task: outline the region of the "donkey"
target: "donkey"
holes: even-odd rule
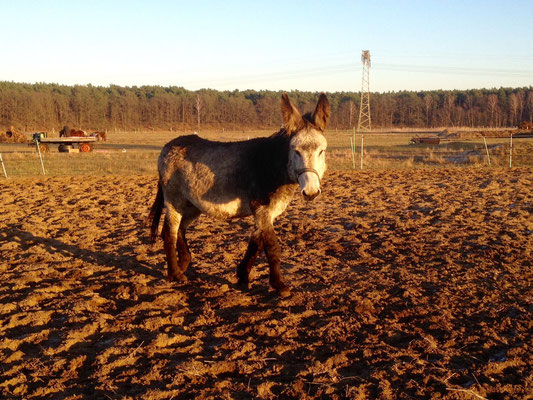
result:
[[[326,169],[325,152],[328,142],[323,134],[330,114],[330,106],[326,95],[321,93],[315,111],[301,116],[286,94],[282,94],[281,105],[284,127],[272,136],[236,142],[218,142],[206,140],[194,135],[175,138],[164,146],[158,159],[159,178],[157,195],[150,212],[151,228],[151,243],[155,242],[163,207],[165,212],[162,234],[167,261],[168,279],[172,281],[188,281],[184,274],[191,260],[191,256],[185,235],[187,227],[202,213],[221,218],[243,217],[253,215],[255,226],[244,257],[237,267],[238,285],[247,289],[253,263],[263,248],[269,265],[269,280],[272,287],[283,297],[290,295],[290,288],[283,282],[280,272],[281,249],[273,227],[274,220],[285,210],[291,200],[298,185],[302,196],[309,202],[321,193],[321,180]]]

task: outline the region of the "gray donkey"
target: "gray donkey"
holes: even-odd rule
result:
[[[320,182],[326,169],[325,153],[327,141],[323,134],[330,114],[330,107],[326,94],[320,94],[315,111],[302,116],[289,100],[287,94],[283,94],[280,102],[285,126],[272,136],[237,142],[216,142],[203,139],[195,135],[178,137],[165,145],[158,159],[159,178],[157,195],[150,212],[151,226],[151,242],[155,243],[162,210],[166,210],[162,232],[168,267],[168,278],[172,281],[186,281],[185,272],[191,260],[191,256],[185,236],[186,228],[202,213],[222,218],[254,216],[256,228],[252,234],[244,257],[237,267],[238,282],[240,286],[248,287],[250,270],[260,251],[264,249],[270,269],[270,284],[283,297],[290,295],[290,288],[281,280],[280,269],[281,249],[273,227],[274,220],[284,211],[291,200],[298,185],[304,198],[309,202],[321,193]]]

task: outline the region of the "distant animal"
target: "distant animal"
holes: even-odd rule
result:
[[[64,126],[62,130],[60,130],[59,135],[60,133],[60,137],[86,137],[87,135],[85,131],[81,130],[69,129],[68,126]]]
[[[519,127],[520,129],[529,130],[533,130],[533,122],[529,121],[523,121],[520,125]]]
[[[93,132],[88,136],[91,136],[96,137],[98,141],[106,141],[107,139],[107,131],[96,131],[98,132]]]
[[[178,137],[166,144],[160,154],[158,161],[159,177],[157,195],[150,211],[152,244],[156,240],[160,218],[164,208],[165,212],[162,234],[167,261],[168,279],[172,281],[186,281],[185,272],[191,260],[191,256],[185,236],[187,227],[202,213],[221,218],[244,217],[252,214],[256,223],[245,254],[237,268],[238,285],[247,289],[253,264],[263,248],[268,261],[270,285],[283,297],[290,295],[290,288],[282,280],[280,270],[281,250],[273,225],[276,218],[286,209],[298,186],[304,199],[311,201],[321,193],[321,180],[326,169],[325,154],[327,143],[324,133],[330,113],[330,106],[326,95],[320,94],[315,111],[302,116],[284,93],[280,102],[285,127],[271,136],[235,142],[218,142],[206,140],[194,135]]]
[[[87,136],[85,131],[81,130],[79,130],[71,129],[69,135],[71,137],[85,137]]]

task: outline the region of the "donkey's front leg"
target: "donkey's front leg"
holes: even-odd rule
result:
[[[290,295],[290,288],[282,282],[280,271],[281,255],[281,248],[271,222],[261,229],[261,236],[263,240],[265,253],[268,260],[270,271],[270,283],[273,288],[277,290],[282,297],[286,297]]]
[[[247,288],[249,283],[249,275],[253,265],[256,259],[260,252],[263,248],[263,241],[261,237],[261,230],[255,230],[252,234],[244,257],[237,267],[238,284],[243,287]]]

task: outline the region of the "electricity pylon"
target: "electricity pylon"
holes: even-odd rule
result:
[[[371,63],[370,60],[370,54],[369,50],[363,50],[361,56],[361,60],[363,64],[362,81],[361,97],[359,118],[357,132],[371,132],[370,98],[369,73]]]

